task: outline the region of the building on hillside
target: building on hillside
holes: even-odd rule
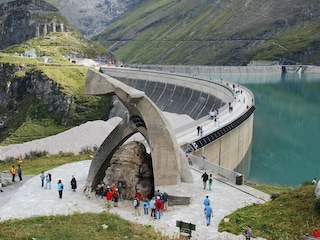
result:
[[[28,58],[37,58],[36,50],[34,49],[29,50],[25,51],[24,56]]]

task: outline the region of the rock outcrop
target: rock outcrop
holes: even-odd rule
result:
[[[6,3],[0,5],[0,49],[3,49],[12,45],[21,43],[29,39],[43,35],[45,35],[50,32],[63,32],[68,31],[72,28],[69,22],[62,16],[57,8],[47,2],[40,0],[21,0],[17,1],[13,1]]]
[[[16,113],[28,96],[31,101],[41,101],[45,107],[47,111],[58,117],[61,121],[62,124],[67,124],[72,117],[72,113],[71,106],[74,101],[73,96],[63,91],[61,86],[55,81],[49,78],[41,72],[37,71],[33,71],[21,65],[7,64],[0,64],[0,79],[6,79],[6,81],[0,81],[0,107],[6,110],[2,112],[6,115],[1,117],[4,119],[8,119]]]
[[[125,183],[125,187],[123,187],[122,192],[124,198],[132,198],[135,194],[138,189],[143,197],[149,197],[153,195],[154,191],[153,186],[153,176],[151,156],[147,153],[144,145],[140,142],[135,141],[121,146],[118,151],[116,151],[111,160],[111,165],[106,171],[105,177],[103,181],[105,186],[115,184],[116,187],[119,182]]]

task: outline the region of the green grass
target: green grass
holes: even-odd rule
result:
[[[12,220],[0,222],[0,239],[6,240],[17,239],[34,239],[49,240],[56,239],[67,240],[108,239],[116,240],[117,239],[135,239],[139,240],[150,239],[170,239],[172,238],[161,236],[161,233],[155,231],[152,226],[146,225],[144,226],[122,219],[118,215],[105,212],[100,214],[88,213],[83,214],[77,213],[67,216],[58,215],[54,216],[44,216],[31,218],[23,220]],[[108,229],[103,229],[102,225],[108,225]]]
[[[66,98],[70,98],[70,107],[68,111],[64,110],[55,115],[48,111],[49,108],[54,109],[59,107],[55,101],[51,106],[37,98],[34,93],[14,96],[17,100],[16,109],[13,117],[7,121],[5,127],[0,133],[0,145],[4,145],[21,143],[53,135],[66,130],[69,128],[86,122],[105,118],[111,106],[111,97],[101,96],[92,96],[84,93],[85,80],[87,72],[90,67],[80,66],[72,63],[65,57],[66,53],[85,57],[104,56],[113,56],[108,51],[99,45],[91,41],[85,40],[79,33],[74,32],[70,33],[51,33],[43,37],[31,39],[21,44],[12,46],[3,50],[0,56],[0,62],[13,71],[13,67],[9,68],[9,65],[21,66],[12,74],[12,82],[15,84],[21,81],[25,81],[25,77],[44,78],[50,78],[59,85],[53,90],[58,91],[52,95],[64,94]],[[52,58],[52,62],[47,64],[39,61],[38,59],[26,58],[17,56],[32,48],[36,49],[38,55]],[[0,113],[11,117],[12,113],[7,114],[7,108],[1,107]],[[6,86],[8,79],[3,79],[0,83],[0,85]]]
[[[238,235],[244,233],[244,229],[247,224],[251,225],[253,230],[253,237],[262,237],[268,239],[287,239],[294,240],[303,239],[303,235],[306,233],[311,233],[315,228],[319,228],[320,216],[319,209],[315,209],[315,185],[302,185],[301,187],[293,189],[286,189],[282,191],[278,197],[271,201],[264,204],[254,204],[240,209],[225,217],[229,219],[229,222],[221,221],[219,225],[219,231],[227,231]]]
[[[73,162],[82,161],[82,160],[91,159],[91,153],[87,152],[89,153],[83,154],[66,153],[62,153],[55,155],[48,155],[40,157],[35,158],[25,159],[25,156],[21,156],[24,158],[22,162],[23,163],[18,163],[18,159],[14,159],[13,161],[0,161],[0,172],[6,170],[10,170],[12,166],[13,165],[17,166],[19,164],[22,166],[24,175],[34,176],[40,174],[42,170],[43,171],[47,171],[62,165],[65,164]],[[10,156],[9,159],[11,158]]]

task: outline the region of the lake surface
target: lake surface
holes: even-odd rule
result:
[[[281,75],[221,76],[221,75],[213,77],[220,78],[244,85],[254,93],[256,109],[254,123],[254,133],[252,146],[251,165],[249,173],[244,177],[248,180],[259,183],[276,184],[286,186],[297,186],[306,181],[311,181],[315,176],[319,181],[320,177],[320,74],[309,74],[287,73]]]

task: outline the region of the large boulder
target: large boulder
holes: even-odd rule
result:
[[[134,141],[127,144],[123,145],[116,151],[111,160],[110,165],[107,169],[105,173],[105,177],[103,181],[106,186],[114,184],[116,186],[118,186],[119,182],[126,184],[122,189],[123,197],[126,198],[133,198],[136,192],[140,191],[142,197],[146,197],[150,198],[154,192],[154,186],[151,155],[146,152],[146,147],[140,142]]]

